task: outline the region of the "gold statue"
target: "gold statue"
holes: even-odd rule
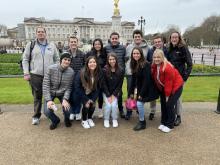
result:
[[[119,16],[120,14],[120,12],[118,6],[119,0],[114,0],[114,16]]]

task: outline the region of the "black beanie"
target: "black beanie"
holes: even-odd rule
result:
[[[64,58],[70,58],[71,60],[71,54],[67,52],[65,52],[61,54],[60,59],[60,64],[62,60]]]

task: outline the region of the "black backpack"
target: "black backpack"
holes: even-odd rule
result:
[[[32,39],[30,46],[29,60],[28,63],[29,61],[29,72],[31,70],[30,65],[31,60],[32,58],[31,54],[35,45],[35,42],[37,41],[33,40]],[[22,70],[23,70],[22,59],[24,58],[21,58],[21,59],[18,63],[21,69]]]

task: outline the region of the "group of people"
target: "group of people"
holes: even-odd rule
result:
[[[127,98],[132,99],[136,101],[136,109],[139,117],[139,121],[133,130],[138,131],[146,128],[146,121],[144,104],[149,101],[151,111],[149,117],[149,121],[154,119],[156,108],[156,101],[160,96],[161,110],[161,125],[157,128],[164,132],[170,132],[173,128],[181,123],[181,118],[182,104],[180,99],[184,84],[189,76],[192,68],[192,61],[190,53],[187,47],[184,43],[179,32],[173,32],[170,36],[170,41],[168,47],[165,47],[162,36],[156,35],[153,40],[153,48],[149,47],[143,38],[143,33],[139,30],[134,30],[133,35],[133,42],[126,47],[120,44],[119,39],[120,35],[116,32],[111,33],[108,45],[104,46],[101,39],[94,39],[91,51],[85,53],[78,49],[78,38],[72,35],[68,40],[68,49],[59,54],[55,45],[47,40],[46,35],[46,29],[43,27],[37,27],[35,45],[31,51],[31,42],[27,44],[24,52],[22,61],[25,80],[29,81],[34,99],[34,114],[31,121],[34,126],[40,123],[42,99],[44,95],[44,114],[51,120],[50,129],[52,130],[56,128],[60,122],[60,118],[56,114],[57,107],[54,102],[54,98],[58,98],[62,106],[64,117],[64,122],[66,127],[71,127],[72,123],[71,120],[81,120],[82,127],[86,129],[96,126],[93,120],[93,114],[96,107],[96,102],[98,99],[98,106],[99,116],[104,118],[104,127],[109,128],[111,124],[113,128],[118,127],[118,111],[121,118],[130,119],[133,110],[127,107],[125,114],[122,97],[123,93],[122,88],[124,77],[125,75],[127,82]]]

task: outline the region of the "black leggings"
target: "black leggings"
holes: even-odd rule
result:
[[[162,124],[172,129],[174,126],[175,116],[176,112],[175,114],[175,109],[177,102],[177,101],[181,95],[182,93],[183,87],[181,86],[174,94],[170,95],[168,100],[166,103],[166,97],[163,90],[163,92],[162,92],[160,96],[161,108],[161,124]]]
[[[83,104],[82,113],[82,117],[83,121],[86,121],[88,119],[92,119],[92,116],[94,112],[95,108],[95,107],[92,103],[92,106],[91,104],[89,108],[84,107],[86,106],[84,105]]]

